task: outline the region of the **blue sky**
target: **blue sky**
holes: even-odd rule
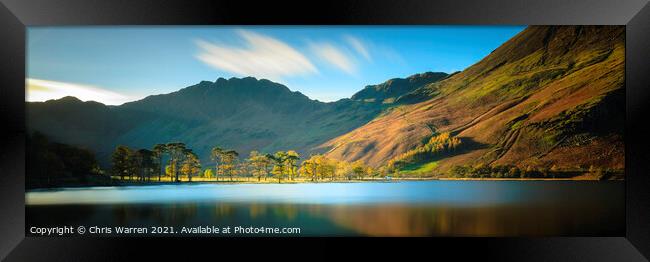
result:
[[[268,79],[284,84],[292,90],[301,92],[313,99],[333,101],[350,96],[367,85],[380,83],[389,79],[429,71],[453,72],[462,70],[480,60],[504,42],[523,30],[524,26],[289,26],[190,26],[158,27],[126,26],[92,27],[28,27],[27,80],[27,101],[41,101],[72,95],[84,100],[93,100],[107,104],[118,104],[139,99],[152,94],[169,93],[204,80],[213,81],[220,77],[225,78],[251,76]]]

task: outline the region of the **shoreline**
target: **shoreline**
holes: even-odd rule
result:
[[[439,178],[439,180],[443,180],[452,181],[452,180],[459,181],[513,181],[625,181],[625,179],[610,179],[602,180],[595,178]]]
[[[138,186],[176,185],[220,184],[307,184],[342,183],[389,183],[400,182],[423,181],[625,181],[625,179],[615,179],[601,180],[591,177],[557,178],[463,178],[441,177],[428,177],[426,178],[406,178],[378,179],[380,178],[345,180],[336,180],[318,181],[304,180],[284,181],[280,183],[276,181],[266,180],[259,181],[255,180],[223,181],[224,180],[192,181],[171,182],[165,181],[117,181],[113,184],[64,185],[51,187],[30,188],[26,188],[26,191],[36,191],[52,189],[74,188],[95,187],[115,187]]]

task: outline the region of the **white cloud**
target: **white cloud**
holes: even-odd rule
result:
[[[211,67],[244,76],[251,76],[276,80],[289,76],[304,75],[318,73],[317,68],[301,53],[289,45],[277,39],[248,31],[240,30],[238,34],[245,42],[244,47],[236,46],[231,46],[215,43],[210,43],[200,39],[196,43],[202,51],[196,57]]]
[[[328,43],[311,43],[311,49],[318,57],[322,59],[341,70],[347,73],[351,74],[355,74],[357,70],[357,67],[353,59],[348,56],[345,52],[332,45]]]
[[[109,105],[119,105],[131,101],[137,100],[139,98],[124,95],[94,86],[46,80],[27,78],[26,81],[26,101],[45,101],[53,99],[58,99],[67,96],[73,96],[83,101],[95,101]]]
[[[355,37],[351,36],[346,36],[345,39],[352,48],[356,51],[368,61],[372,61],[372,58],[368,49],[364,43],[362,41]]]

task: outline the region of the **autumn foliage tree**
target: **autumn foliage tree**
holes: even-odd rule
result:
[[[394,172],[404,167],[409,164],[420,163],[432,160],[442,155],[453,152],[455,150],[461,145],[461,141],[458,137],[453,137],[447,132],[431,137],[426,143],[411,150],[405,152],[388,161],[387,166],[388,170]]]
[[[182,163],[181,169],[181,173],[186,176],[187,176],[189,181],[191,182],[193,176],[197,176],[198,174],[201,170],[201,165],[198,156],[190,150],[186,150],[184,159]]]
[[[257,177],[259,182],[263,176],[265,179],[269,172],[268,169],[271,164],[271,160],[268,155],[259,153],[258,151],[251,151],[248,160],[251,166],[251,171],[253,176]]]
[[[287,158],[286,152],[280,151],[277,152],[271,156],[272,164],[273,162],[273,167],[271,173],[278,179],[278,183],[282,183],[281,182],[282,179],[285,174],[285,164],[286,156]]]
[[[285,153],[285,158],[284,160],[287,172],[290,180],[293,180],[297,173],[298,166],[297,164],[300,158],[298,153],[296,151],[290,150]]]
[[[214,162],[215,170],[214,174],[218,177],[220,170],[219,165],[220,167],[220,164],[224,151],[221,147],[217,146],[216,146],[211,149],[210,159]]]
[[[180,175],[179,168],[183,160],[186,155],[186,151],[187,149],[185,144],[180,142],[176,142],[172,143],[167,143],[167,151],[169,155],[170,159],[170,165],[172,168],[172,172],[174,177],[174,181],[180,182],[179,175]]]
[[[221,155],[220,160],[221,158],[220,172],[219,174],[227,175],[230,179],[231,181],[233,180],[233,176],[237,174],[237,163],[239,154],[236,151],[232,150],[222,151]]]

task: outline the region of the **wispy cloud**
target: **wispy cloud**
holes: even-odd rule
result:
[[[354,60],[344,51],[340,49],[329,43],[312,43],[310,46],[313,53],[321,59],[339,69],[349,74],[355,74],[357,71],[357,66]]]
[[[119,105],[131,101],[137,100],[140,97],[133,97],[124,95],[98,87],[87,85],[38,79],[28,78],[26,80],[26,101],[44,101],[54,99],[58,99],[67,96],[73,96],[83,101],[95,101],[109,105]]]
[[[367,46],[359,39],[355,37],[351,36],[345,36],[345,41],[358,53],[368,61],[372,61],[372,58],[369,51]]]
[[[237,33],[246,42],[243,47],[208,42],[203,40],[197,40],[196,43],[202,51],[196,57],[201,61],[214,68],[244,76],[252,76],[277,80],[283,77],[318,73],[317,68],[301,53],[289,45],[275,38],[240,29]]]

